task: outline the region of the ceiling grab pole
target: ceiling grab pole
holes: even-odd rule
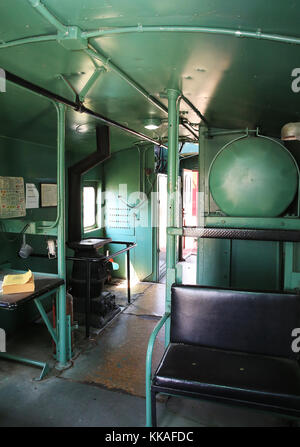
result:
[[[65,246],[66,242],[65,233],[65,128],[66,106],[60,103],[56,105],[57,111],[57,121],[58,125],[57,132],[57,139],[59,159],[59,175],[58,182],[60,186],[58,199],[59,217],[57,229],[58,272],[58,276],[66,281],[66,275]],[[70,356],[71,358],[70,346],[68,346],[68,342],[70,339],[71,326],[67,324],[66,307],[66,283],[65,285],[60,286],[58,294],[58,309],[57,313],[58,317],[58,333],[57,356],[57,363],[56,368],[60,370],[65,369],[70,366]]]
[[[178,182],[178,177],[177,173],[178,165],[177,158],[179,157],[178,150],[178,141],[179,109],[179,105],[177,100],[180,95],[180,92],[174,89],[168,89],[168,151],[167,186],[168,198],[167,221],[167,227],[176,227],[176,213],[177,209],[176,202]],[[171,287],[176,279],[176,243],[177,237],[167,233],[166,262],[167,273],[166,274],[166,293],[165,312],[170,312],[171,302]],[[165,333],[165,341],[166,347],[169,343],[170,333],[169,319],[166,324]]]
[[[144,140],[152,143],[156,145],[167,149],[167,147],[159,141],[157,141],[152,138],[148,136],[123,125],[100,114],[94,111],[89,109],[83,105],[78,104],[75,102],[54,93],[44,88],[32,83],[13,74],[5,70],[6,78],[7,81],[17,85],[38,95],[38,96],[45,97],[51,99],[57,103],[64,104],[69,107],[78,112],[80,106],[80,112],[89,115],[98,120],[112,127],[118,128],[120,130]]]

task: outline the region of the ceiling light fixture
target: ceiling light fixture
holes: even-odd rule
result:
[[[88,132],[90,129],[90,125],[88,124],[80,124],[82,125],[77,125],[75,128],[76,132],[81,134],[84,133]]]
[[[155,130],[159,128],[161,124],[161,120],[156,118],[148,118],[150,119],[146,119],[144,123],[144,127],[149,130]]]

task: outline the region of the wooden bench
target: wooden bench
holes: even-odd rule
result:
[[[292,351],[292,330],[300,326],[300,295],[293,294],[221,289],[188,285],[173,285],[172,290],[170,322],[170,342],[152,378],[151,373],[152,351],[156,335],[168,319],[170,315],[165,315],[153,332],[148,345],[146,373],[147,426],[156,426],[156,393],[199,398],[230,404],[236,404],[300,418],[300,379],[299,354]]]

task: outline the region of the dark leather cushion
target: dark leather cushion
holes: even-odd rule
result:
[[[203,397],[207,396],[244,401],[249,403],[296,410],[300,410],[300,367],[296,361],[283,358],[244,353],[180,344],[170,344],[166,351],[154,376],[153,384],[162,387],[177,391],[197,393]]]
[[[300,295],[281,293],[239,291],[196,286],[174,285],[172,289],[171,334],[171,342],[206,346],[229,350],[233,350],[252,353],[298,358],[300,356],[292,351],[291,346],[293,339],[291,335],[293,329],[300,326]]]

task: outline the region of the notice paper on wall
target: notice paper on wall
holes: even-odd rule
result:
[[[9,218],[22,217],[26,215],[25,202],[24,183],[24,179],[21,177],[4,177],[0,176],[0,218]]]
[[[48,207],[57,206],[57,184],[41,184],[41,206],[44,207]]]
[[[32,209],[33,208],[39,208],[39,192],[35,185],[35,184],[30,183],[26,183],[26,206],[27,210],[28,208]]]

